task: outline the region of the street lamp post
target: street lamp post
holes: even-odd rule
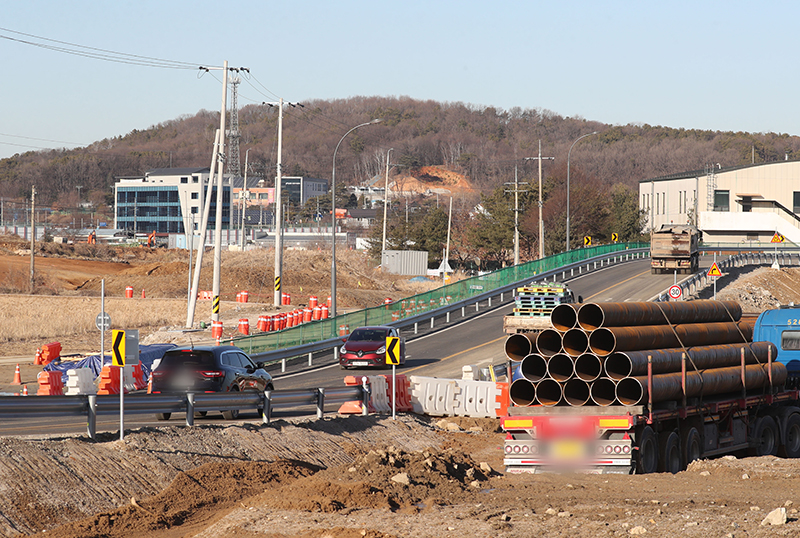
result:
[[[570,156],[572,148],[582,139],[589,136],[597,134],[597,131],[585,134],[576,139],[571,146],[568,152],[567,184],[566,195],[567,204],[566,213],[566,251],[570,251]]]
[[[372,121],[360,124],[352,128],[343,135],[337,144],[333,155],[332,178],[331,182],[332,204],[332,254],[331,277],[331,301],[330,316],[335,317],[337,312],[336,305],[336,215],[335,192],[335,180],[336,158],[339,146],[348,134],[361,127],[373,124],[380,123],[382,119],[373,119]]]
[[[384,201],[383,222],[382,245],[381,256],[383,253],[386,249],[387,219],[388,193],[389,164],[390,162],[390,154],[393,149],[394,148],[390,148],[387,152],[386,166],[385,183]]]

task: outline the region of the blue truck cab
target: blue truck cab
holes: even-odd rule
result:
[[[768,310],[761,313],[757,319],[754,331],[753,341],[768,341],[774,343],[778,349],[777,361],[786,365],[789,375],[788,386],[796,389],[800,384],[800,306],[789,305],[773,310]]]

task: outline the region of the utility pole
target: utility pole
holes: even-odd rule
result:
[[[245,221],[246,203],[246,199],[249,198],[249,191],[247,185],[248,163],[249,152],[251,148],[249,148],[246,152],[244,176],[243,181],[243,186],[240,192],[241,212],[241,222],[240,229],[241,231],[240,246],[243,251],[245,244]]]
[[[30,293],[33,294],[35,289],[35,272],[34,259],[35,237],[35,200],[36,190],[35,186],[32,186],[31,193],[31,235],[30,258]]]
[[[544,239],[543,216],[542,176],[542,160],[554,160],[554,157],[543,157],[541,150],[541,140],[539,140],[539,148],[538,157],[526,158],[526,160],[538,160],[538,172],[539,176],[538,183],[538,196],[539,218],[539,257],[540,259],[544,257]]]
[[[223,191],[224,179],[224,142],[226,130],[228,69],[228,63],[226,59],[223,66],[222,99],[220,125],[220,131],[222,139],[220,155],[218,162],[216,203],[215,226],[215,237],[213,267],[212,302],[212,321],[219,321],[220,317],[220,294],[221,260],[222,220]]]
[[[390,155],[394,148],[390,148],[387,152],[386,167],[384,200],[383,223],[382,244],[382,248],[381,255],[386,249],[387,224],[388,200],[388,186],[390,159],[389,161]]]
[[[282,206],[282,137],[283,115],[283,100],[281,97],[278,102],[279,113],[278,120],[278,138],[274,209],[275,207],[275,248],[274,271],[274,296],[273,298],[274,306],[277,307],[282,304],[282,259],[283,237]]]
[[[508,193],[513,192],[515,201],[514,214],[514,264],[517,265],[520,263],[519,240],[519,192],[528,192],[527,189],[520,190],[520,185],[528,185],[528,182],[519,183],[518,178],[518,167],[515,163],[513,190],[506,189],[505,192]],[[511,183],[506,183],[506,185],[511,185]]]
[[[228,173],[234,177],[241,177],[239,142],[240,138],[238,108],[238,86],[241,80],[237,74],[232,77],[230,82],[231,86],[231,115],[230,128],[227,134],[229,140],[228,151],[227,169]],[[230,70],[238,73],[239,69],[233,68]]]
[[[447,237],[446,246],[445,257],[443,267],[443,285],[446,281],[447,275],[447,270],[449,267],[450,241],[452,216],[453,198],[451,195],[450,199],[448,219]]]

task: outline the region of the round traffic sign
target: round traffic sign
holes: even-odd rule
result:
[[[102,312],[96,316],[95,323],[98,330],[102,331],[109,330],[111,326],[111,320],[110,315],[106,312]]]
[[[669,288],[668,292],[669,296],[673,299],[678,299],[682,296],[682,291],[681,287],[677,285],[674,285]]]

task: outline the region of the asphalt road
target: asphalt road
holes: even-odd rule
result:
[[[415,337],[412,332],[403,334],[407,339],[407,360],[405,366],[398,368],[398,373],[440,377],[460,378],[462,366],[471,364],[481,366],[505,363],[503,345],[505,338],[502,328],[502,317],[512,311],[513,302],[500,307],[495,300],[490,310],[486,302],[481,304],[482,314],[473,314],[462,322],[458,322],[458,314],[453,315],[454,324]],[[613,301],[644,301],[665,290],[674,280],[674,275],[650,275],[649,259],[641,259],[612,266],[588,273],[565,279],[576,296],[581,295],[584,301],[604,302]],[[294,369],[282,374],[278,371],[273,372],[276,389],[341,386],[344,375],[372,374],[376,371],[358,370],[342,371],[330,355],[315,357],[313,368]],[[72,434],[85,432],[85,420],[79,417],[39,418],[26,417],[18,419],[6,419],[0,425],[0,435],[21,435]],[[184,414],[177,414],[168,422],[160,422],[150,415],[125,415],[125,429],[170,424],[184,424]],[[119,415],[97,417],[97,432],[119,432]],[[219,414],[210,413],[205,417],[195,419],[196,424],[224,422]],[[254,411],[241,413],[240,420],[257,421],[261,418]],[[336,406],[329,406],[326,411],[336,411]],[[283,414],[277,411],[274,416],[278,418]],[[313,409],[309,408],[308,413],[313,414]]]

